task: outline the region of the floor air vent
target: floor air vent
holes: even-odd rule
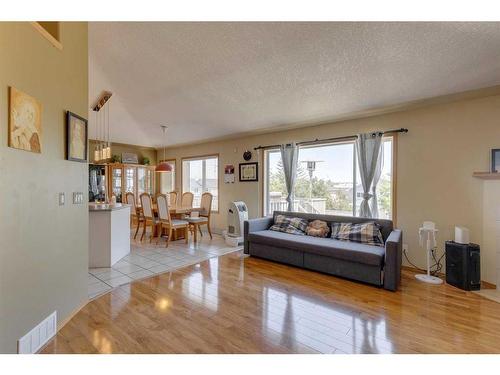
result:
[[[34,354],[56,334],[57,320],[57,314],[55,310],[52,314],[51,314],[25,335],[18,341],[18,354]]]

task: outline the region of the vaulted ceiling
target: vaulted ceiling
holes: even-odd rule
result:
[[[173,145],[286,125],[323,121],[359,111],[500,84],[500,23],[259,23],[90,22],[89,27],[89,100],[92,105],[103,90],[114,92],[110,104],[111,139],[116,142],[158,147],[165,144],[159,125],[168,125],[167,144]],[[95,138],[95,119],[89,110],[90,137]]]

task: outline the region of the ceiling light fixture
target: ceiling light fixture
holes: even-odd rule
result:
[[[111,158],[110,126],[109,117],[109,100],[112,96],[112,92],[104,91],[96,104],[92,109],[96,114],[96,138],[97,144],[94,153],[94,162],[105,162]]]
[[[164,144],[164,154],[163,161],[158,164],[155,169],[156,172],[164,173],[167,172],[172,172],[172,168],[171,164],[167,163],[166,160],[166,141]],[[162,125],[161,125],[163,132],[165,138],[167,127],[168,126]]]

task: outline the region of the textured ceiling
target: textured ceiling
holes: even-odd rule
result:
[[[110,110],[111,135],[112,141],[157,147],[197,141],[278,126],[326,120],[351,113],[426,98],[500,84],[500,23],[199,23],[141,23],[125,22],[94,23],[89,23],[89,100],[92,105],[103,90],[113,91]],[[90,137],[95,137],[95,120],[89,112]],[[168,124],[167,143],[162,137],[161,124]]]

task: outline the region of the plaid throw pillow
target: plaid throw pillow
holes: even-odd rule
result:
[[[306,230],[308,225],[308,221],[304,219],[295,217],[289,217],[282,215],[277,215],[275,219],[274,225],[270,227],[270,230],[282,232],[291,234],[300,235],[305,235]]]
[[[384,242],[379,225],[374,222],[369,222],[365,223],[360,223],[356,224],[352,223],[331,223],[332,231],[331,238],[338,240],[349,241],[361,243],[369,245],[379,246],[384,247]]]

